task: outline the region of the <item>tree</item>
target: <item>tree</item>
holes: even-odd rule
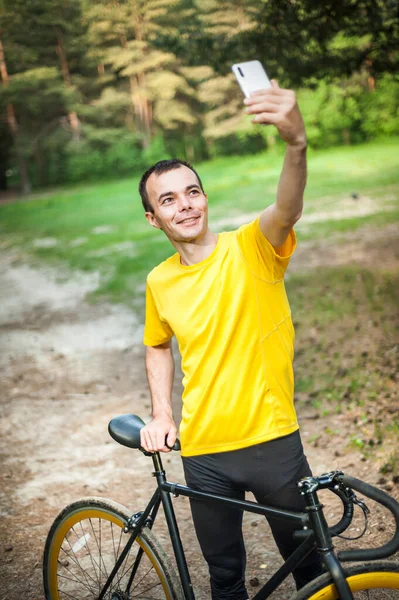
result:
[[[18,165],[21,182],[21,191],[25,194],[30,193],[31,189],[31,186],[28,173],[27,162],[19,143],[19,129],[17,121],[13,102],[10,100],[5,102],[6,108],[6,115],[7,122],[14,146]],[[5,89],[9,83],[9,78],[2,40],[0,39],[0,72],[2,84]],[[7,163],[7,154],[5,153],[2,172],[2,189],[5,189],[6,185],[6,179],[4,173],[5,167]]]
[[[53,0],[38,0],[25,2],[24,0],[3,0],[3,12],[0,15],[0,26],[4,32],[4,44],[7,54],[10,58],[9,85],[5,97],[13,97],[12,105],[15,107],[21,145],[25,157],[33,156],[36,163],[35,171],[37,183],[46,183],[46,164],[50,150],[47,146],[50,135],[52,139],[51,146],[54,153],[54,140],[58,139],[61,149],[69,138],[79,141],[80,125],[77,109],[79,103],[83,98],[82,90],[86,83],[87,68],[85,62],[85,28],[82,22],[81,5],[79,1],[67,0],[60,5]],[[14,95],[17,93],[26,93],[20,98]],[[18,145],[15,141],[13,149],[18,151]],[[37,109],[39,104],[43,110]]]
[[[374,79],[384,72],[397,72],[399,60],[399,23],[396,0],[307,0],[268,0],[231,2],[227,0],[185,0],[186,5],[194,9],[193,19],[184,25],[183,36],[170,42],[178,55],[186,57],[190,64],[208,64],[221,74],[227,74],[232,63],[257,58],[263,62],[270,76],[278,78],[283,84],[296,87],[314,83],[322,78],[347,77],[360,70],[367,69],[370,77]],[[190,34],[186,41],[185,32]]]
[[[190,100],[194,95],[194,90],[185,76],[180,63],[172,52],[155,44],[158,34],[163,35],[166,20],[170,19],[170,11],[178,8],[178,1],[152,0],[130,0],[118,3],[107,1],[101,4],[95,3],[87,12],[90,23],[89,33],[91,42],[95,48],[101,75],[109,71],[113,77],[109,79],[100,99],[102,105],[108,98],[113,104],[116,99],[121,108],[125,109],[128,98],[131,105],[130,123],[139,137],[144,148],[148,147],[158,128],[164,131],[194,125],[198,119],[190,108]],[[172,29],[176,35],[178,23],[169,24],[168,29]]]

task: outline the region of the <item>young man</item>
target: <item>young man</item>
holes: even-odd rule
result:
[[[147,221],[163,231],[178,252],[150,272],[147,280],[145,342],[147,372],[153,407],[153,419],[141,432],[141,443],[145,450],[166,452],[175,442],[177,429],[172,417],[171,398],[174,367],[170,338],[176,335],[182,359],[184,393],[180,433],[184,471],[188,485],[241,499],[247,490],[253,492],[258,501],[293,510],[304,510],[303,502],[295,483],[311,473],[301,444],[293,401],[293,355],[294,333],[283,277],[296,243],[293,226],[301,216],[306,176],[306,133],[294,92],[282,89],[273,81],[272,89],[254,93],[245,103],[254,123],[276,126],[287,147],[275,204],[266,208],[255,221],[235,231],[216,235],[208,227],[208,201],[199,176],[189,164],[175,160],[159,162],[144,174],[139,185]],[[249,597],[245,587],[245,551],[242,535],[242,511],[192,500],[191,506],[196,533],[209,567],[213,600],[245,600]],[[293,529],[283,521],[268,519],[281,554],[286,558],[297,545],[293,538]],[[322,571],[320,560],[313,552],[294,574],[298,588]]]

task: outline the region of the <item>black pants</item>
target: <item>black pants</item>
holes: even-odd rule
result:
[[[304,500],[298,490],[296,483],[301,478],[312,474],[304,454],[299,431],[285,437],[234,451],[202,455],[193,457],[182,457],[187,485],[193,488],[244,500],[246,490],[252,492],[258,502],[290,510],[304,511],[305,507]],[[191,499],[191,507],[196,533],[204,556],[209,567],[212,595],[212,600],[245,600],[249,597],[245,587],[245,574],[246,556],[242,532],[242,511],[222,505]],[[267,518],[275,540],[283,559],[287,558],[299,544],[293,538],[293,532],[299,526],[281,519]],[[323,572],[322,562],[316,551],[312,552],[293,573],[298,589]]]

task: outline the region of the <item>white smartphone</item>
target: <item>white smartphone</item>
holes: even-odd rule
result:
[[[271,88],[271,85],[269,79],[260,61],[256,60],[234,64],[231,68],[239,84],[244,95],[248,98],[252,92],[263,89]]]

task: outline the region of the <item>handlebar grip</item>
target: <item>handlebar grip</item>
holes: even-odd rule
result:
[[[347,496],[343,490],[339,489],[330,488],[330,492],[331,491],[340,498],[343,504],[344,508],[343,516],[339,522],[333,526],[329,528],[331,536],[337,536],[348,528],[352,521],[354,514],[354,508],[353,503]]]
[[[167,435],[165,438],[165,445],[166,445],[168,449],[178,451],[182,450],[181,449],[181,444],[179,439],[176,439],[175,443],[174,443],[173,447],[169,446],[167,442]]]
[[[343,484],[386,507],[391,512],[394,517],[396,525],[395,534],[389,542],[378,548],[340,551],[337,555],[340,560],[346,561],[350,560],[353,561],[372,560],[389,557],[399,549],[399,503],[393,498],[381,490],[369,484],[347,475],[343,475],[341,479]]]

